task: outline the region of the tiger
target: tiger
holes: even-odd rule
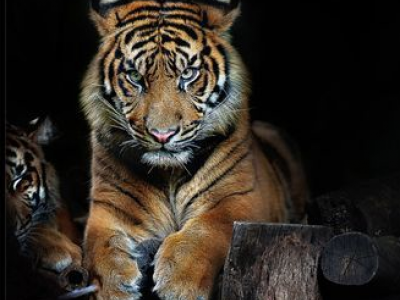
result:
[[[18,127],[6,122],[5,165],[5,201],[7,225],[7,230],[10,236],[16,240],[16,246],[19,255],[30,262],[32,270],[34,270],[58,283],[58,275],[71,266],[80,266],[82,262],[82,254],[81,247],[77,245],[80,241],[80,237],[65,203],[61,199],[57,174],[53,165],[46,160],[42,146],[49,143],[54,135],[53,124],[49,118],[34,120],[28,128]]]
[[[233,0],[92,0],[90,14],[100,37],[99,47],[83,78],[80,103],[89,127],[91,139],[91,174],[90,205],[83,243],[84,265],[89,271],[92,284],[99,287],[90,299],[105,300],[132,300],[143,299],[144,282],[148,282],[147,271],[153,267],[151,278],[152,290],[161,300],[210,300],[215,291],[215,284],[228,253],[235,221],[252,222],[288,222],[302,219],[307,195],[307,185],[300,157],[277,127],[261,122],[251,123],[249,100],[251,91],[249,74],[241,57],[232,44],[231,28],[240,13],[240,2]]]

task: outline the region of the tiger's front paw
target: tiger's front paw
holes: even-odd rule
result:
[[[93,281],[93,284],[99,287],[97,292],[93,294],[91,299],[100,300],[136,300],[141,299],[140,286],[141,276],[134,276],[132,270],[128,267],[127,269],[119,272],[111,271],[108,278],[97,279]]]
[[[46,274],[47,273],[59,274],[68,268],[72,266],[81,266],[82,262],[82,252],[80,247],[68,240],[64,242],[57,244],[50,244],[40,249],[37,254],[38,264],[37,266],[40,271]]]
[[[93,295],[91,299],[102,300],[136,300],[141,298],[140,288],[142,280],[142,275],[139,270],[136,261],[127,258],[117,257],[104,258],[105,261],[99,262],[95,269],[93,284],[98,285],[98,291]]]
[[[155,269],[153,278],[155,283],[154,290],[162,300],[207,300],[209,299],[213,283],[211,272],[212,267],[209,261],[203,257],[199,252],[195,251],[193,246],[189,242],[185,242],[179,234],[175,234],[168,237],[164,242],[156,256],[155,263]]]

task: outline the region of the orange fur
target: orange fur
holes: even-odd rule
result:
[[[127,4],[114,6],[100,13],[92,11],[92,16],[102,36],[102,43],[83,81],[82,104],[92,130],[92,175],[91,204],[84,242],[84,262],[99,290],[93,297],[97,299],[140,299],[145,266],[154,263],[154,290],[162,300],[209,300],[215,279],[222,266],[228,250],[234,221],[283,222],[291,218],[287,205],[294,196],[296,217],[301,217],[306,196],[306,186],[299,160],[291,154],[277,131],[256,131],[257,139],[249,127],[248,96],[250,91],[245,68],[239,55],[229,42],[228,29],[238,14],[238,7],[231,10],[193,2],[133,1]],[[143,263],[141,258],[150,255],[139,246],[150,240],[160,241],[161,245],[151,260]],[[161,141],[152,133],[153,129],[174,134],[168,141]],[[273,148],[277,155],[276,160],[265,156],[265,148]],[[184,76],[187,69],[194,79],[188,83]],[[283,164],[289,172],[279,169]],[[268,142],[272,132],[276,136]]]

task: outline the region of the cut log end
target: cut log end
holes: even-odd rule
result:
[[[88,285],[89,275],[87,270],[81,267],[77,266],[71,266],[65,270],[60,274],[59,279],[60,287],[67,291],[72,291],[78,288],[82,288]]]
[[[370,282],[375,276],[378,270],[379,266],[378,252],[376,247],[372,240],[367,235],[356,232],[339,235],[333,238],[329,241],[323,251],[323,254],[321,260],[321,266],[322,272],[325,278],[334,283],[342,285],[350,285],[355,286],[364,285]]]

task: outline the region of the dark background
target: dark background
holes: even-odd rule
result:
[[[365,1],[361,4],[347,0],[301,1],[255,1],[243,0],[242,15],[233,31],[235,44],[241,52],[253,78],[253,92],[251,103],[253,117],[274,123],[287,131],[299,144],[306,165],[313,196],[364,180],[400,171],[400,99],[399,95],[400,15],[398,1]],[[63,179],[63,191],[67,198],[83,201],[87,196],[89,158],[88,143],[88,129],[79,108],[78,100],[82,76],[97,47],[97,35],[88,17],[88,0],[8,0],[7,5],[7,53],[6,110],[9,121],[22,126],[35,117],[46,114],[54,120],[61,134],[59,139],[50,147],[49,157],[56,165]]]

